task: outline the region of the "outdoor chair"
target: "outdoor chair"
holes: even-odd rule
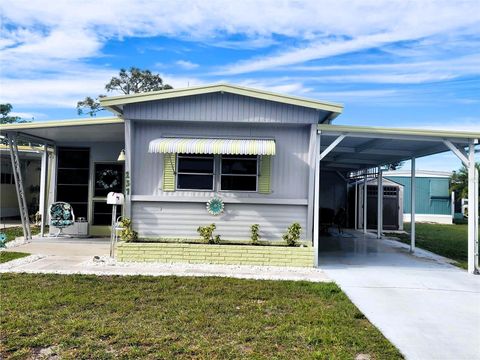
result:
[[[74,224],[75,218],[72,206],[70,204],[63,202],[56,202],[51,205],[49,210],[50,218],[50,226],[60,229],[59,230],[55,237],[63,234],[63,229]]]

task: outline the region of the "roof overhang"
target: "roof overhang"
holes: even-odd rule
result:
[[[327,150],[321,161],[321,167],[336,170],[342,172],[358,171],[408,160],[413,157],[417,158],[444,152],[450,150],[452,145],[460,154],[466,155],[464,150],[472,141],[477,142],[480,137],[480,133],[455,131],[391,128],[326,125],[318,125],[318,130],[321,135],[321,153]]]
[[[53,121],[21,123],[2,125],[0,129],[0,135],[4,136],[8,133],[13,133],[28,140],[39,143],[65,143],[98,142],[124,142],[124,120],[116,117],[110,117],[108,118],[76,119]]]
[[[299,97],[279,94],[262,90],[227,84],[214,84],[211,85],[183,88],[157,91],[118,96],[106,97],[100,99],[101,105],[117,114],[122,114],[124,105],[151,101],[155,101],[175,98],[189,96],[206,94],[220,92],[235,94],[265,100],[303,107],[316,109],[329,112],[329,120],[331,120],[343,112],[343,105],[336,103],[321,101]]]

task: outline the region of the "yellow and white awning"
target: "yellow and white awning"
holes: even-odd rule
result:
[[[275,140],[263,139],[232,139],[210,138],[172,138],[160,138],[150,141],[149,146],[149,153],[174,153],[197,154],[213,154],[236,155],[275,155],[276,148]]]

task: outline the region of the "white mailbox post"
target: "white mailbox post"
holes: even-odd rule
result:
[[[114,258],[114,252],[116,240],[117,222],[117,205],[124,205],[124,195],[121,193],[109,192],[107,196],[107,204],[112,204],[112,211],[111,232],[110,253],[110,257]]]

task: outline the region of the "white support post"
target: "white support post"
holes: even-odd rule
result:
[[[475,188],[476,183],[475,154],[475,145],[473,140],[469,143],[468,174],[468,272],[473,274],[475,271],[475,258],[477,255],[475,251],[477,241],[476,236],[478,228],[478,208],[476,208],[478,201],[478,196],[475,200],[477,192]]]
[[[125,187],[125,200],[123,208],[123,215],[128,218],[132,219],[131,205],[132,187],[131,168],[132,166],[133,150],[134,124],[131,120],[125,119],[125,137],[124,141],[125,159],[124,167]]]
[[[307,218],[307,227],[306,231],[307,235],[307,240],[313,241],[313,228],[314,206],[314,194],[316,190],[315,187],[315,162],[316,156],[315,156],[317,149],[316,143],[317,139],[317,124],[312,124],[310,129],[309,150],[308,164],[309,166],[308,193]]]
[[[455,193],[453,190],[451,193],[451,211],[452,223],[453,223],[455,215]]]
[[[49,160],[48,149],[47,145],[43,145],[43,152],[41,162],[41,169],[40,190],[39,211],[41,215],[41,227],[40,236],[43,237],[45,236],[45,226],[47,222],[48,193],[49,192],[48,185],[48,174]]]
[[[377,238],[381,240],[383,228],[383,180],[381,167],[378,167],[377,188]]]
[[[355,184],[355,203],[354,216],[355,216],[354,223],[354,227],[356,231],[358,228],[358,181],[356,181]]]
[[[474,225],[475,229],[474,236],[475,241],[474,252],[474,264],[476,273],[480,272],[479,255],[480,257],[479,250],[480,252],[479,243],[479,172],[475,167],[475,183],[474,185],[475,193],[474,197],[475,201],[474,209],[475,207],[475,218]]]
[[[473,247],[474,253],[474,258],[473,262],[474,262],[475,271],[477,275],[480,270],[479,260],[478,262],[480,247],[479,249],[478,238],[478,217],[479,213],[478,204],[478,184],[479,178],[478,171],[475,167],[475,186],[474,184],[475,192],[475,206],[474,204],[475,210],[475,219],[474,223],[475,231],[473,237],[475,240],[474,249]]]
[[[318,131],[316,140],[315,163],[315,177],[314,182],[315,186],[314,197],[313,222],[313,235],[314,257],[314,266],[317,267],[319,266],[319,216],[320,210],[319,206],[320,190],[320,155],[321,133]]]
[[[415,210],[416,194],[416,177],[415,179],[416,174],[416,170],[415,157],[412,157],[411,162],[411,192],[410,196],[411,208],[411,238],[410,251],[413,253],[415,250],[415,237],[416,235],[415,230],[416,232],[415,225],[415,214],[416,208]]]
[[[364,174],[363,191],[363,233],[366,234],[367,232],[367,192],[368,194],[367,187],[368,187],[367,182],[367,172],[366,170]]]

